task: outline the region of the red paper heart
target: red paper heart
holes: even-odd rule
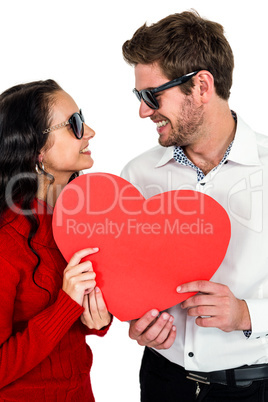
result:
[[[166,192],[145,200],[138,190],[122,178],[106,173],[94,173],[80,176],[67,185],[61,193],[56,204],[53,217],[53,230],[55,240],[67,262],[76,251],[89,247],[99,247],[99,252],[86,258],[92,261],[97,283],[101,289],[110,312],[122,321],[139,318],[150,309],[155,308],[161,311],[177,304],[186,299],[190,294],[177,294],[176,286],[197,279],[209,280],[221,264],[226,252],[230,237],[230,222],[226,211],[212,198],[202,193],[190,190],[181,190]]]

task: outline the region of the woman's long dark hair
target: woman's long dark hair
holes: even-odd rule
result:
[[[46,80],[17,85],[7,90],[0,95],[0,223],[4,213],[8,208],[10,204],[19,203],[22,210],[31,210],[33,206],[33,202],[37,194],[38,186],[38,174],[35,167],[38,163],[38,157],[48,138],[48,134],[41,133],[51,124],[51,110],[55,97],[55,93],[63,89],[53,80]],[[38,286],[34,279],[34,275],[40,263],[40,258],[32,246],[32,240],[39,227],[38,217],[34,214],[27,214],[26,217],[30,223],[30,231],[28,239],[28,244],[31,250],[37,256],[37,263],[33,272],[33,282]]]

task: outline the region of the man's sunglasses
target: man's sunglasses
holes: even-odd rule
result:
[[[146,104],[148,106],[152,109],[156,110],[159,109],[159,104],[154,94],[161,92],[172,87],[186,83],[188,81],[197,74],[200,70],[199,70],[187,74],[175,79],[168,82],[156,88],[150,89],[144,89],[140,91],[138,91],[135,87],[133,90],[139,101],[143,100]]]
[[[84,132],[84,126],[83,124],[85,121],[84,117],[81,110],[80,111],[79,113],[77,112],[72,115],[69,120],[49,128],[43,131],[43,134],[47,134],[51,132],[52,131],[59,129],[66,126],[70,124],[74,134],[77,139],[82,139]]]

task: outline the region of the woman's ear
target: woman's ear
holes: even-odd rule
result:
[[[38,156],[38,161],[39,163],[43,162],[44,152],[41,151]]]

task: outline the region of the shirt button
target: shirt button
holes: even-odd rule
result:
[[[188,355],[189,357],[193,357],[194,355],[194,353],[193,352],[189,352]]]

